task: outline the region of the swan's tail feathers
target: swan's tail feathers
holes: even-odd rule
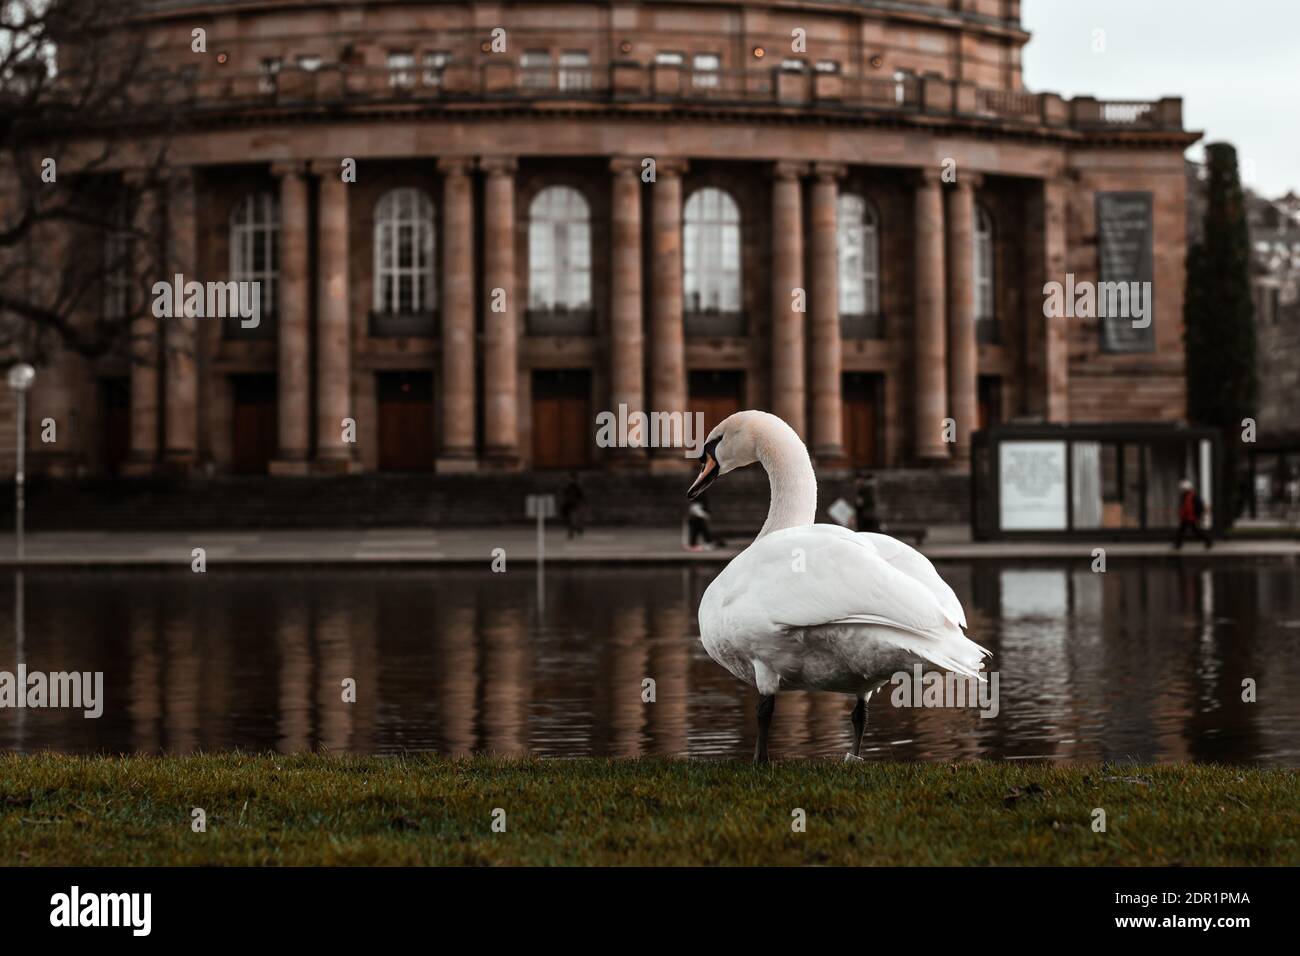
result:
[[[923,646],[915,648],[915,653],[941,667],[966,677],[975,679],[982,683],[987,680],[983,672],[983,658],[988,652],[968,641],[970,645],[976,652],[973,656],[966,652],[966,648],[939,648]]]
[[[856,615],[839,623],[871,624],[878,627],[877,635],[904,649],[940,667],[982,682],[986,681],[983,671],[983,658],[991,656],[991,651],[972,641],[955,625],[938,632],[908,628],[893,621],[882,620],[871,615]]]

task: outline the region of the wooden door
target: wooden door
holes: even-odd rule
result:
[[[745,407],[744,372],[739,370],[694,370],[689,373],[688,384],[688,410],[693,414],[698,412],[703,414],[703,433],[700,437],[706,436],[722,420]]]
[[[127,377],[101,379],[99,383],[100,432],[101,440],[101,463],[104,474],[115,477],[121,473],[122,467],[130,453],[130,381]]]
[[[378,466],[380,471],[431,471],[434,463],[434,413],[432,373],[419,371],[401,372],[377,372]]]
[[[276,376],[266,374],[232,375],[231,454],[231,471],[237,474],[265,474],[276,452],[278,428],[277,413]]]
[[[879,401],[881,383],[879,375],[864,373],[845,373],[842,382],[842,428],[844,449],[850,464],[856,468],[876,468],[880,463],[878,439]]]
[[[573,370],[535,370],[532,381],[532,422],[533,468],[541,470],[580,470],[590,466],[595,427],[590,404],[591,381],[588,369]]]

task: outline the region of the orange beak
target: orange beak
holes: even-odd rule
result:
[[[706,451],[698,474],[694,482],[688,490],[686,495],[689,500],[694,500],[707,489],[716,478],[720,472],[719,464],[711,451]]]

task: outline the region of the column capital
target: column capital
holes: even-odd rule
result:
[[[336,181],[342,183],[341,173],[342,169],[343,156],[329,157],[317,158],[306,161],[307,173],[321,177],[322,182]]]
[[[797,179],[807,175],[810,166],[806,163],[789,161],[778,161],[773,165],[772,172],[774,178],[783,180],[790,179]]]
[[[442,157],[437,160],[436,169],[445,175],[467,175],[475,163],[472,157]]]
[[[942,169],[928,166],[919,169],[915,171],[914,185],[918,187],[937,187],[943,185],[942,174]]]
[[[610,170],[617,175],[622,176],[631,175],[635,176],[640,174],[644,158],[617,156],[610,159],[609,166]]]
[[[486,156],[478,158],[478,167],[489,175],[504,175],[513,174],[517,168],[517,158],[512,156]]]
[[[301,178],[308,176],[311,170],[311,163],[306,160],[283,160],[270,163],[270,171],[275,178],[283,178],[289,176],[297,176]]]
[[[819,162],[813,165],[813,173],[817,180],[824,182],[835,182],[844,177],[848,173],[846,164]]]
[[[188,194],[194,192],[196,185],[196,176],[194,167],[168,167],[160,171],[160,180],[170,194]]]
[[[681,176],[689,170],[689,162],[685,159],[674,157],[661,158],[652,157],[655,162],[656,175]]]
[[[984,180],[983,174],[970,172],[961,172],[959,169],[956,181],[948,185],[954,185],[958,190],[969,191],[982,187]]]

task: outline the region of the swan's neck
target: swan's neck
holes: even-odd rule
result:
[[[770,504],[767,519],[755,540],[781,529],[811,525],[816,520],[817,484],[810,458],[804,444],[793,431],[766,436],[757,443],[758,459],[768,475],[770,487]]]

